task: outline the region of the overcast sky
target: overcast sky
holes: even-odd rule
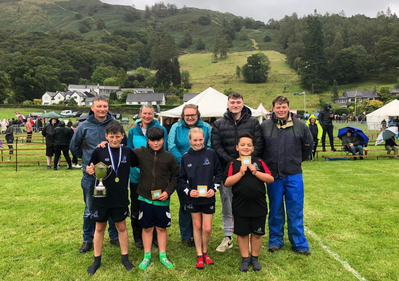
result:
[[[278,1],[258,0],[235,1],[227,0],[169,0],[162,2],[166,3],[176,4],[179,9],[185,6],[212,10],[222,12],[227,12],[244,17],[251,17],[256,20],[260,20],[267,23],[270,18],[277,20],[281,19],[286,15],[290,15],[295,11],[300,18],[308,14],[312,14],[316,8],[319,14],[331,13],[338,13],[343,10],[347,16],[358,14],[363,14],[370,17],[375,17],[378,11],[386,11],[388,7],[399,16],[399,0],[337,0],[333,1],[321,0],[276,0]],[[152,5],[162,1],[146,0],[100,0],[103,2],[113,4],[130,5],[134,4],[137,9],[144,10],[145,5]]]

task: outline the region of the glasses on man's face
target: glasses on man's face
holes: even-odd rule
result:
[[[191,114],[193,115],[184,115],[185,118],[194,118],[198,115],[195,114]]]

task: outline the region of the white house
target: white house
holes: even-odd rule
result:
[[[45,92],[43,96],[42,97],[42,105],[46,105],[57,104],[61,101],[69,100],[71,97],[73,93],[69,91],[59,91],[55,92]]]

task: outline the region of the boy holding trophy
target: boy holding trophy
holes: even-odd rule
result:
[[[233,198],[232,207],[234,219],[234,234],[236,234],[239,247],[242,258],[242,264],[239,270],[247,273],[249,265],[249,234],[251,234],[251,263],[254,271],[259,271],[263,268],[258,264],[258,258],[262,242],[263,235],[265,234],[265,227],[267,211],[266,192],[265,183],[272,183],[274,179],[264,162],[251,156],[254,150],[253,139],[252,135],[248,133],[241,133],[238,137],[238,144],[236,148],[239,153],[239,158],[229,163],[226,167],[223,178],[225,187],[232,187]]]
[[[103,147],[97,147],[94,151],[91,158],[90,163],[86,168],[87,173],[91,175],[95,174],[100,183],[94,190],[92,215],[96,223],[94,238],[94,264],[86,271],[92,276],[100,266],[101,262],[101,255],[105,231],[108,219],[110,216],[115,223],[118,234],[122,257],[122,263],[128,271],[134,268],[128,258],[128,235],[125,220],[129,213],[128,186],[130,167],[134,167],[138,165],[136,157],[132,150],[126,146],[120,146],[121,142],[124,137],[124,130],[122,125],[117,122],[111,122],[106,127],[106,132],[105,136],[109,143]],[[101,185],[103,180],[106,189]]]

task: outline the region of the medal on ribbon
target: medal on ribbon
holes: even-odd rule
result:
[[[112,167],[115,172],[116,176],[115,178],[115,182],[117,183],[119,182],[118,171],[121,161],[122,153],[122,149],[121,145],[119,148],[118,155],[118,163],[116,167],[115,163],[111,149],[110,145],[108,145],[108,149],[111,161]]]

